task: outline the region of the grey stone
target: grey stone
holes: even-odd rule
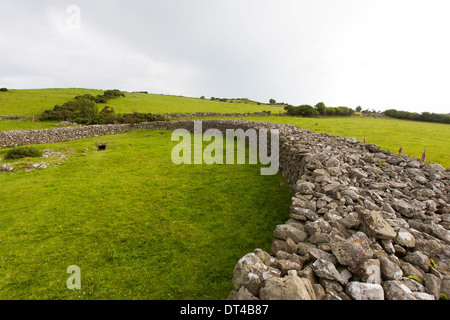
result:
[[[306,232],[311,236],[317,233],[327,233],[331,230],[331,226],[327,221],[322,218],[320,218],[313,222],[307,222],[304,227]]]
[[[279,251],[284,251],[288,253],[297,253],[298,249],[298,248],[294,242],[289,237],[288,240],[274,239],[272,242],[271,248],[271,252],[274,256]]]
[[[242,287],[237,291],[233,290],[230,294],[228,300],[260,300],[254,296],[249,290],[244,287]]]
[[[321,300],[325,297],[326,293],[324,289],[321,285],[317,283],[313,283],[312,286],[314,290],[315,295],[317,300]]]
[[[384,290],[385,298],[387,300],[416,300],[415,296],[414,296],[412,291],[401,281],[397,280],[392,280],[390,281],[385,281],[381,284]]]
[[[404,200],[394,199],[394,201],[392,203],[392,208],[401,214],[407,217],[412,218],[414,215],[413,207],[407,202]]]
[[[329,173],[324,169],[317,169],[315,170],[314,170],[311,176],[313,178],[319,177],[322,176],[329,176]]]
[[[309,252],[310,255],[315,259],[321,259],[326,260],[334,264],[335,265],[337,264],[337,260],[335,256],[334,255],[324,251],[317,248],[312,248]]]
[[[399,265],[398,265],[392,261],[388,258],[383,256],[379,256],[381,271],[381,275],[383,280],[401,280],[403,272]]]
[[[278,239],[287,240],[288,238],[292,239],[295,243],[303,242],[304,241],[308,238],[308,234],[304,231],[300,230],[297,228],[291,225],[287,224],[282,224],[284,225],[279,225],[277,226],[275,231],[274,232],[274,237]]]
[[[345,189],[347,190],[343,190],[341,193],[342,196],[348,196],[351,200],[356,201],[361,197],[355,190],[351,189]]]
[[[266,281],[264,285],[260,291],[260,299],[263,300],[313,300],[305,286],[304,281],[299,278],[295,273],[290,272],[288,276],[281,278],[271,278]]]
[[[432,227],[432,231],[435,236],[443,241],[447,244],[450,244],[450,230],[448,230],[441,226],[442,225],[433,224]]]
[[[397,233],[397,235],[394,241],[398,244],[405,247],[410,248],[414,248],[416,244],[415,238],[414,237],[407,229],[401,228],[400,228]]]
[[[339,263],[345,266],[349,266],[353,271],[358,270],[359,266],[361,265],[374,255],[369,245],[368,237],[362,232],[357,232],[357,233],[345,240],[345,241],[334,243],[330,246],[333,253],[336,257]]]
[[[317,259],[312,265],[312,270],[313,270],[317,277],[326,279],[330,280],[334,280],[343,283],[345,282],[341,275],[336,268],[332,263],[326,260],[321,259]]]
[[[368,235],[375,237],[379,239],[394,239],[397,234],[382,216],[380,212],[376,211],[365,210],[360,213],[360,217],[362,224],[363,224]]]
[[[0,165],[0,172],[9,172],[14,170],[14,167],[10,166],[12,165],[6,164],[4,165]]]
[[[384,292],[383,287],[379,284],[375,284],[359,282],[351,281],[353,282],[349,282],[345,289],[345,291],[352,299],[357,300],[384,300]]]
[[[376,259],[369,259],[361,265],[358,272],[362,282],[374,284],[380,284],[381,282],[381,277],[380,260]]]
[[[300,263],[289,260],[279,259],[278,261],[280,271],[281,269],[282,274],[287,274],[289,270],[296,270],[300,271],[302,268],[302,264]]]
[[[330,167],[338,167],[340,164],[339,160],[335,158],[328,158],[330,159],[326,160],[325,164],[324,164],[327,169],[328,171]]]
[[[424,271],[419,268],[408,262],[403,261],[400,266],[403,272],[403,275],[406,276],[413,276],[418,278],[422,281],[423,281],[425,273]]]
[[[246,287],[250,291],[252,295],[257,296],[261,287],[266,280],[275,277],[279,277],[280,274],[273,268],[271,268],[266,265],[253,253],[249,253],[240,259],[236,265],[233,273],[233,277],[232,281],[234,285],[235,290],[238,290],[242,287]]]
[[[318,233],[314,233],[309,239],[310,242],[314,244],[321,244],[330,242],[331,238],[330,237],[327,233],[317,232]]]
[[[422,292],[413,292],[413,294],[417,301],[418,300],[436,300],[434,295]]]
[[[445,294],[446,296],[450,298],[450,275],[447,275],[446,277],[445,275],[441,282],[441,287],[440,289],[441,293]]]
[[[258,248],[254,250],[254,253],[266,266],[274,268],[278,268],[278,263],[277,259],[272,256],[266,252],[261,249]]]
[[[314,183],[306,182],[301,182],[299,181],[296,186],[296,192],[298,192],[304,195],[310,195],[314,194],[315,185]]]
[[[366,174],[363,170],[356,168],[355,168],[351,170],[351,174],[357,178],[366,178],[368,177],[367,172]]]
[[[333,181],[332,182],[328,184],[323,187],[324,192],[328,194],[341,190],[341,184],[339,182]]]
[[[429,273],[426,273],[424,277],[424,285],[425,283],[426,292],[434,296],[435,300],[440,298],[441,288],[441,283],[442,283],[441,279],[434,275]]]
[[[427,272],[430,266],[429,264],[430,262],[430,258],[420,251],[415,251],[411,253],[408,253],[404,258],[404,260],[410,263],[426,272]]]
[[[343,218],[339,221],[344,227],[348,229],[352,229],[357,228],[360,224],[359,214],[356,212],[352,212],[348,214]]]

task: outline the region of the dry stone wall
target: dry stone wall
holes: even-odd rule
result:
[[[226,129],[278,129],[280,133],[280,170],[292,190],[293,196],[289,215],[285,223],[276,227],[270,253],[257,248],[243,257],[236,264],[232,279],[234,288],[228,299],[245,300],[264,299],[339,300],[429,300],[444,299],[450,295],[450,173],[438,164],[425,164],[419,160],[397,155],[378,146],[357,141],[353,138],[342,138],[322,133],[318,134],[295,126],[251,121],[229,120],[203,120],[202,129],[219,129],[224,133]],[[194,121],[155,122],[133,125],[110,125],[55,129],[0,132],[0,147],[29,144],[57,142],[146,129],[186,129],[192,132],[194,128]]]

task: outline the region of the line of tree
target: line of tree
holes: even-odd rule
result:
[[[394,109],[390,109],[385,111],[384,110],[384,114],[389,117],[400,119],[404,119],[417,121],[432,122],[443,123],[450,124],[450,114],[440,114],[427,112],[417,113],[405,111],[399,111]]]
[[[350,116],[354,114],[355,110],[344,106],[336,107],[328,107],[322,102],[318,102],[314,107],[310,105],[293,106],[289,105],[284,107],[288,114],[290,115],[306,117],[323,116]]]

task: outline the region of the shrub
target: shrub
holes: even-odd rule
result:
[[[355,111],[352,109],[344,106],[332,108],[333,107],[326,107],[323,102],[319,102],[315,107],[308,105],[303,105],[296,107],[289,105],[284,108],[288,114],[293,115],[307,117],[313,117],[318,115],[325,116],[349,116],[353,115]]]
[[[39,119],[41,121],[48,121],[59,120],[60,118],[60,114],[57,112],[53,110],[45,110],[41,115]]]
[[[76,123],[82,125],[86,124],[88,120],[84,118],[77,118],[73,121]]]
[[[349,116],[353,115],[355,111],[353,109],[343,106],[338,107],[334,108],[335,110],[336,115],[341,116]]]
[[[450,124],[450,114],[439,114],[427,112],[419,113],[403,111],[399,111],[394,109],[390,109],[385,111],[384,110],[384,114],[389,117],[400,119],[404,119],[418,121],[432,122],[445,123]]]
[[[80,124],[91,124],[97,118],[98,114],[98,108],[96,104],[91,95],[77,96],[75,100],[66,102],[62,105],[55,105],[53,110],[45,110],[41,115],[39,120],[44,121],[52,120],[67,121],[72,121],[76,119],[75,123],[76,122]]]
[[[97,103],[107,103],[108,100],[107,99],[104,95],[98,95],[96,96],[94,101]]]
[[[85,124],[92,124],[94,120],[98,117],[98,108],[95,102],[84,98],[80,98],[76,100],[77,107],[77,111],[74,113],[78,116],[79,120],[81,118],[87,119]]]
[[[303,105],[296,107],[288,105],[288,106],[285,107],[285,110],[287,110],[287,113],[291,115],[295,115],[299,116],[310,117],[316,116],[318,113],[318,111],[316,109],[309,105]]]
[[[9,150],[5,156],[5,159],[19,159],[29,157],[38,157],[42,156],[42,152],[38,150],[35,147],[32,146],[28,147],[15,147]]]
[[[9,90],[6,88],[0,88],[0,92],[6,92]]]
[[[322,102],[320,102],[315,105],[315,109],[317,110],[320,115],[325,115],[326,113],[326,107],[324,103]]]
[[[126,114],[104,113],[100,113],[96,120],[93,122],[96,124],[133,124],[145,122],[162,121],[168,121],[168,117],[162,114],[144,113],[135,112]]]
[[[76,95],[75,100],[77,99],[80,99],[81,98],[95,101],[96,99],[93,95],[89,94],[86,94],[81,96],[77,96]]]
[[[105,106],[100,112],[100,114],[106,114],[115,113],[115,112],[114,108],[113,108],[109,106]]]

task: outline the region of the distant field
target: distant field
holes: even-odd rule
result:
[[[44,110],[53,108],[57,104],[62,104],[72,99],[76,96],[89,93],[93,95],[101,94],[103,90],[83,89],[33,89],[19,90],[11,89],[7,92],[0,92],[0,115],[32,115],[41,114]]]
[[[242,113],[251,112],[260,112],[264,110],[270,110],[275,113],[283,111],[282,107],[277,107],[263,104],[259,105],[254,101],[247,101],[240,99],[233,99],[233,103],[216,101],[207,99],[152,94],[136,93],[128,93],[126,97],[109,101],[105,104],[99,104],[100,109],[107,105],[113,107],[117,113],[129,113],[135,111],[157,113],[178,113],[211,112],[229,113],[236,112]],[[51,109],[57,104],[61,104],[73,99],[78,95],[89,94],[95,95],[102,94],[104,90],[84,89],[44,89],[16,90],[12,89],[7,92],[0,92],[0,115],[35,115],[40,114],[47,109]]]
[[[113,107],[117,113],[126,113],[135,111],[157,113],[188,113],[201,112],[234,113],[260,112],[264,110],[269,110],[276,114],[280,111],[285,111],[280,107],[276,107],[264,104],[260,105],[253,101],[237,100],[232,100],[235,102],[223,102],[207,99],[173,96],[150,94],[140,94],[130,94],[123,98],[112,100],[102,106],[107,105]]]

